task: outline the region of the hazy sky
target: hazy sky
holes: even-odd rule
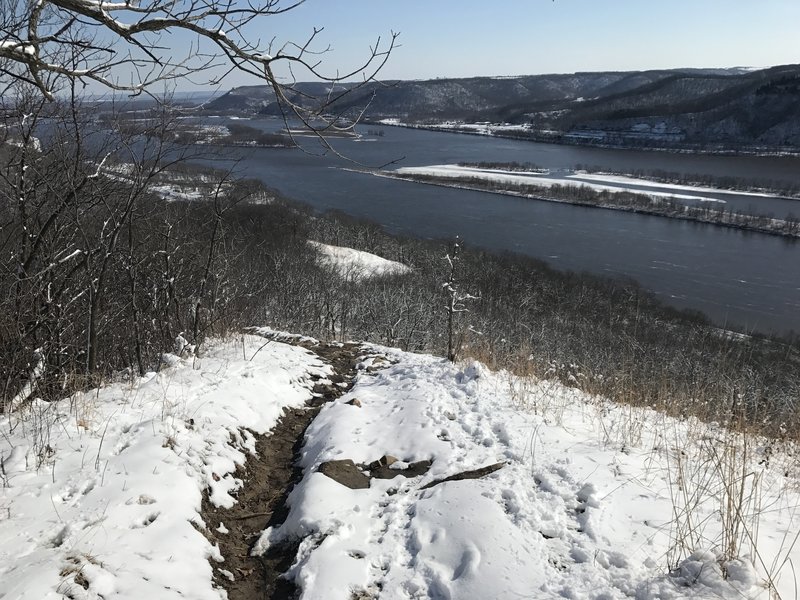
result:
[[[603,70],[628,70],[682,67],[766,66],[800,62],[800,0],[399,0],[307,0],[306,4],[288,14],[267,19],[258,30],[263,39],[304,40],[314,27],[325,27],[318,49],[329,43],[334,50],[325,56],[323,65],[331,72],[353,68],[363,59],[379,34],[387,38],[392,30],[400,32],[399,46],[382,73],[383,78],[405,79],[486,75],[510,75]],[[255,81],[236,76],[227,80],[223,87]]]

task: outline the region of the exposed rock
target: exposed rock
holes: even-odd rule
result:
[[[383,369],[390,365],[391,361],[387,357],[378,355],[370,358],[372,358],[371,364],[365,368],[368,373],[373,373]]]
[[[357,398],[354,398],[349,401],[345,403],[352,406],[355,406],[360,408],[362,405],[361,401]]]
[[[377,469],[381,467],[387,467],[399,461],[396,457],[387,454],[382,457],[378,460],[371,463],[366,467],[370,470]]]
[[[351,489],[368,489],[370,486],[370,477],[364,474],[354,462],[350,459],[344,459],[325,462],[320,465],[318,471],[329,477],[335,481]]]
[[[369,465],[370,473],[373,478],[384,479],[392,479],[399,475],[406,477],[416,477],[425,474],[430,468],[432,464],[432,460],[426,460],[410,463],[404,468],[391,468],[391,465],[399,461],[395,458],[387,455],[380,460]],[[393,459],[386,464],[380,464],[386,459]]]
[[[318,471],[350,489],[369,489],[371,479],[392,479],[398,476],[415,477],[423,475],[431,468],[432,460],[425,460],[416,462],[406,465],[393,456],[385,455],[380,459],[368,464],[356,464],[350,459],[329,461],[320,465]]]
[[[500,462],[488,466],[473,470],[469,470],[444,478],[433,481],[419,488],[423,490],[428,489],[438,484],[450,481],[455,481],[469,479],[476,479],[485,476],[498,470],[504,466],[506,462]]]

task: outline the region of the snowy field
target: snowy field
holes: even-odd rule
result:
[[[534,172],[525,172],[494,169],[485,169],[449,164],[420,167],[405,167],[397,169],[393,172],[404,175],[420,175],[438,177],[444,179],[453,179],[467,177],[476,178],[484,181],[515,185],[532,185],[547,188],[557,185],[566,186],[581,186],[600,191],[620,192],[624,191],[642,193],[652,197],[712,203],[725,203],[725,200],[678,192],[685,191],[694,191],[698,193],[731,193],[730,191],[669,184],[658,184],[649,181],[619,176],[603,175],[577,174],[565,177],[549,177],[545,174]],[[659,191],[654,189],[638,190],[631,187],[656,187],[674,191]]]
[[[408,272],[411,268],[398,262],[385,259],[374,254],[349,248],[329,245],[309,240],[309,245],[319,253],[321,263],[343,278],[355,281],[381,276],[402,274]]]
[[[594,599],[771,598],[766,581],[774,580],[783,599],[797,596],[794,566],[800,558],[796,464],[777,446],[729,434],[717,426],[669,419],[652,411],[620,406],[555,383],[491,372],[478,363],[451,364],[439,358],[368,346],[353,388],[339,400],[325,405],[307,432],[301,460],[305,476],[291,494],[288,521],[260,534],[255,551],[286,539],[302,540],[289,576],[301,587],[303,599],[482,599],[553,598]],[[280,342],[249,336],[212,344],[201,357],[168,355],[161,371],[133,381],[121,381],[51,404],[37,402],[20,414],[0,419],[0,599],[224,598],[212,584],[212,569],[225,570],[225,558],[197,529],[212,528],[224,536],[225,523],[203,523],[198,511],[204,489],[215,505],[230,506],[241,483],[233,472],[254,448],[252,433],[268,432],[285,406],[300,406],[310,398],[311,375],[326,377],[332,372],[312,352]],[[324,461],[348,459],[367,464],[386,455],[396,457],[394,479],[373,479],[365,489],[349,489],[316,470]],[[480,478],[434,483],[442,478],[500,463],[500,469]],[[427,473],[404,478],[403,469],[416,461],[431,461]]]

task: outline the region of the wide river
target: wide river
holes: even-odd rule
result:
[[[380,223],[390,231],[428,238],[451,238],[457,235],[471,244],[495,251],[513,251],[542,259],[555,268],[635,279],[670,305],[702,311],[723,326],[768,332],[800,331],[800,241],[677,220],[417,184],[348,171],[354,166],[334,156],[321,157],[316,142],[309,141],[308,148],[318,155],[284,149],[235,150],[241,172],[321,211],[335,209]],[[583,148],[389,127],[361,127],[382,130],[385,135],[336,141],[336,148],[351,159],[374,167],[398,159],[397,167],[481,161],[529,162],[554,170],[574,168],[578,163],[616,170],[649,169],[800,182],[800,159],[785,157],[727,157]],[[746,196],[721,195],[730,205],[782,216],[791,210],[800,215],[800,201]],[[245,124],[273,131],[277,126],[275,120],[250,120]],[[225,119],[209,119],[214,123],[224,124]]]

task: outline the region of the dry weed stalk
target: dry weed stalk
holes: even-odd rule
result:
[[[759,452],[760,445],[771,449],[769,440],[760,438],[742,426],[732,429],[711,425],[702,432],[689,426],[679,433],[677,426],[673,426],[671,445],[665,454],[668,462],[666,470],[673,510],[670,526],[670,547],[666,556],[669,569],[674,571],[684,559],[699,549],[711,549],[717,557],[723,576],[728,577],[728,565],[738,559],[746,559],[760,573],[771,598],[781,599],[776,583],[786,569],[794,570],[790,556],[796,546],[800,533],[790,536],[787,530],[777,549],[765,547],[759,535],[760,518],[767,511],[788,509],[780,505],[786,489],[785,481],[780,481],[778,489],[764,488],[771,452]],[[789,507],[789,522],[794,523],[798,507]]]

